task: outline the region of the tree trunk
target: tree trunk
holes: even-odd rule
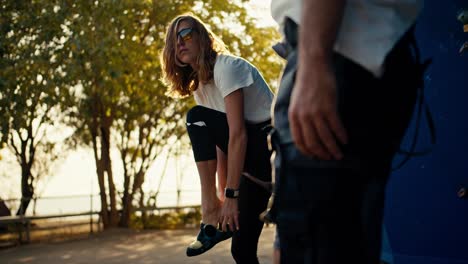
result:
[[[17,215],[24,215],[33,197],[34,192],[33,177],[31,170],[34,160],[34,156],[35,150],[31,135],[32,133],[28,128],[28,139],[26,140],[21,139],[21,151],[16,153],[19,159],[21,168],[21,185],[22,197],[20,202],[20,206],[17,212]],[[28,158],[27,153],[29,153],[29,160]]]
[[[99,133],[97,123],[97,114],[94,114],[92,123],[89,126],[92,137],[92,141],[94,156],[95,158],[96,170],[100,192],[101,210],[101,215],[104,229],[109,228],[110,224],[108,211],[107,194],[105,184],[104,167],[102,163],[102,155],[99,155],[100,153],[97,143],[99,138]],[[97,113],[94,110],[93,113]]]
[[[136,193],[141,190],[141,187],[143,183],[144,179],[145,171],[140,170],[135,176],[134,174],[134,179],[132,189],[131,191],[127,190],[125,191],[126,193],[126,197],[124,197],[123,202],[123,207],[121,219],[120,224],[120,226],[124,227],[128,227],[130,223],[130,220],[131,214],[133,210],[133,204],[132,204]]]
[[[127,206],[131,200],[130,199],[129,189],[131,176],[129,174],[126,164],[124,164],[124,186],[122,200],[122,211],[121,218],[119,224],[119,226],[123,227],[127,227],[129,226],[129,222],[130,214],[128,206]],[[125,155],[122,155],[122,161],[126,162],[125,161]]]
[[[21,188],[22,192],[22,196],[19,209],[18,208],[17,215],[24,215],[26,212],[34,193],[34,190],[32,182],[33,182],[32,177],[30,170],[26,164],[22,164]]]
[[[120,220],[119,226],[124,227],[129,227],[130,221],[131,212],[133,211],[133,207],[132,203],[134,196],[134,194],[129,192],[127,196],[123,198],[123,205],[122,212]]]
[[[116,227],[118,224],[119,217],[117,209],[116,194],[116,190],[115,185],[113,180],[112,165],[110,155],[110,122],[109,118],[104,117],[102,118],[106,120],[101,128],[101,144],[102,142],[101,150],[104,169],[107,174],[108,185],[109,191],[110,211],[109,226],[112,227]]]
[[[110,227],[110,222],[109,218],[108,209],[107,196],[105,186],[105,181],[104,170],[102,169],[102,165],[101,160],[97,159],[96,162],[98,181],[100,191],[101,209],[101,215],[103,223],[104,229],[106,229]]]
[[[145,207],[144,201],[145,195],[145,194],[142,188],[140,188],[140,194],[139,207],[141,208]],[[141,212],[141,220],[143,224],[143,227],[146,227],[147,225],[147,215],[148,215],[146,210],[145,210]]]

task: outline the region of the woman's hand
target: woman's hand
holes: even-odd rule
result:
[[[225,232],[229,230],[234,231],[239,230],[240,226],[239,225],[239,220],[238,199],[236,198],[226,198],[224,201],[221,211],[220,222],[222,226],[222,230]]]

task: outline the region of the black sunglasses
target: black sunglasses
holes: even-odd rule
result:
[[[187,28],[180,30],[176,35],[178,40],[180,37],[184,42],[188,41],[192,39],[192,35],[195,30],[194,28]]]

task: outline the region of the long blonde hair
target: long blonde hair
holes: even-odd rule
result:
[[[172,20],[167,29],[165,43],[161,57],[161,61],[163,76],[163,81],[168,87],[167,95],[174,97],[184,97],[189,95],[198,88],[199,82],[208,83],[213,77],[213,70],[217,54],[222,53],[228,53],[225,44],[212,32],[205,25],[199,18],[190,13],[178,16]],[[190,65],[184,64],[178,60],[176,54],[177,34],[176,30],[181,21],[188,21],[191,25],[198,36],[199,54],[197,58],[198,70],[194,71]]]

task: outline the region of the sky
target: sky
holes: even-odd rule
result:
[[[53,198],[39,201],[37,205],[38,214],[68,213],[66,212],[86,211],[90,209],[89,194],[95,194],[99,192],[92,150],[79,149],[67,155],[65,159],[54,167],[54,173],[44,181],[40,182],[36,189],[42,197],[51,197]],[[153,192],[158,189],[159,184],[161,184],[161,191],[159,205],[176,205],[176,191],[179,186],[182,190],[181,204],[200,204],[200,185],[195,165],[190,152],[183,157],[169,160],[165,174],[161,182],[162,170],[166,158],[163,154],[150,169],[143,187],[147,192]],[[0,163],[0,199],[18,198],[21,196],[19,178],[14,176],[21,173],[13,157],[9,156],[3,149],[0,154],[4,158]],[[251,15],[258,19],[258,26],[274,26],[275,22],[270,15],[270,6],[271,0],[251,0],[249,10]],[[115,180],[117,188],[123,185],[118,175],[123,175],[121,162],[117,152],[113,152],[112,158]],[[94,206],[99,204],[98,197],[94,197]],[[76,195],[84,197],[65,198],[62,196],[74,196]]]
[[[251,15],[258,18],[259,20],[259,26],[275,26],[276,24],[270,14],[270,8],[271,0],[251,0],[250,2],[251,8],[250,10],[252,11]]]

